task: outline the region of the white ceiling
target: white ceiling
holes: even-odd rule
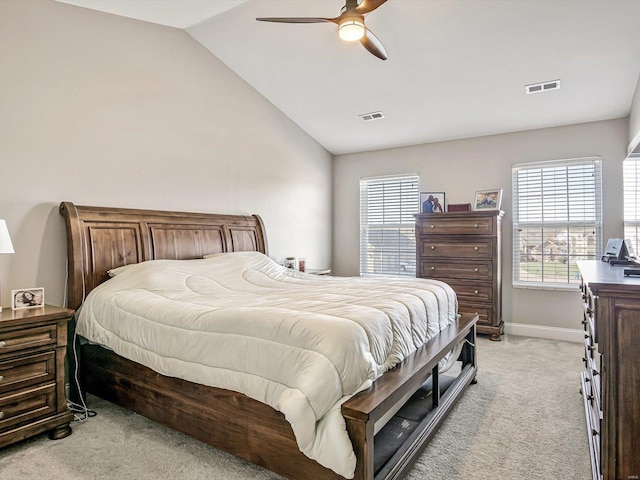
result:
[[[334,23],[309,24],[285,24],[257,22],[256,17],[300,16],[337,17],[345,0],[60,0],[60,1],[184,29],[332,153],[339,154],[623,117],[628,115],[640,68],[640,0],[390,0],[366,17],[366,24],[384,45],[390,58],[383,62],[367,52],[359,43],[348,44],[338,39]],[[560,79],[561,89],[539,94],[525,95],[524,85]],[[381,110],[386,115],[383,119],[365,123],[357,115]]]

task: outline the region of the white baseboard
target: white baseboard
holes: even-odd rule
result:
[[[515,335],[566,341],[580,343],[582,343],[584,339],[584,332],[580,329],[573,329],[525,324],[511,323],[505,323],[505,333]]]

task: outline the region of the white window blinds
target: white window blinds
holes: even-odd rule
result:
[[[632,155],[623,162],[624,196],[624,238],[631,240],[634,250],[637,256],[640,249],[640,155]]]
[[[360,276],[408,276],[415,277],[416,270],[415,233],[415,214],[419,213],[419,177],[415,175],[401,175],[403,176],[367,178],[360,180]]]
[[[520,164],[514,165],[512,169],[513,193],[513,286],[560,287],[579,283],[579,275],[576,264],[576,260],[600,258],[602,248],[601,221],[601,161],[597,158],[578,159]]]

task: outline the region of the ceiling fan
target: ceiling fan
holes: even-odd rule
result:
[[[332,18],[310,17],[296,17],[256,18],[256,20],[261,21],[283,23],[316,23],[331,22],[338,25],[338,32],[341,39],[348,41],[358,41],[371,53],[384,61],[388,58],[387,54],[381,42],[365,25],[364,16],[384,4],[388,0],[351,0],[347,0],[342,12],[338,17]]]

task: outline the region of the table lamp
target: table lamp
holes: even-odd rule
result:
[[[14,250],[5,220],[0,219],[0,254],[9,254],[14,253]],[[0,305],[0,313],[2,310],[1,303]]]

